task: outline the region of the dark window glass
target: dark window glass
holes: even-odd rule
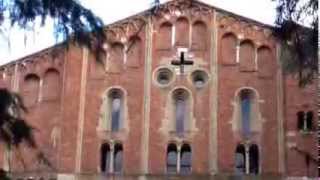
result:
[[[259,150],[257,145],[255,144],[254,144],[250,146],[249,151],[249,159],[250,169],[250,173],[254,174],[258,174],[259,172]]]
[[[109,171],[110,159],[110,149],[108,144],[103,144],[101,147],[101,153],[100,168],[102,172],[107,172]]]
[[[115,148],[114,151],[114,171],[115,173],[119,173],[122,172],[123,164],[123,149],[121,144],[116,144],[114,148]]]
[[[299,111],[297,114],[297,126],[298,130],[303,130],[304,128],[304,121],[305,113],[303,111]]]
[[[243,174],[246,172],[245,153],[245,147],[241,144],[239,144],[236,149],[235,158],[235,168],[236,174]]]
[[[314,112],[311,111],[307,112],[306,119],[306,129],[310,131],[314,128],[312,127],[313,121],[313,113]]]
[[[189,145],[185,144],[184,144],[181,149],[181,164],[180,162],[181,167],[180,170],[181,174],[187,174],[191,173],[192,156],[191,149]]]
[[[243,90],[241,93],[241,112],[242,128],[242,132],[245,137],[248,137],[250,135],[250,131],[251,111],[251,104],[250,91],[248,90]]]
[[[167,153],[167,172],[170,173],[176,173],[177,167],[177,150],[176,145],[172,144],[170,144],[169,146],[168,144]]]

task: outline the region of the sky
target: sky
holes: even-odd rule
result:
[[[34,31],[26,32],[23,30],[16,28],[5,28],[1,30],[5,32],[0,35],[0,66],[9,62],[44,49],[53,45],[57,42],[53,34],[53,25],[52,21],[48,21],[45,27],[36,26]],[[263,23],[272,25],[275,20],[276,13],[275,9],[276,5],[274,1],[268,0],[199,0],[203,2],[222,9],[256,20]],[[79,0],[86,7],[90,9],[103,20],[105,24],[109,24],[150,8],[152,4],[152,0],[124,0],[108,1],[112,3],[102,3],[107,1],[105,0]],[[165,2],[169,0],[163,0],[160,2]]]

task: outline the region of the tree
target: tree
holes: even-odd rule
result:
[[[66,46],[71,41],[77,44],[84,45],[94,52],[97,58],[104,52],[103,48],[103,44],[106,39],[106,37],[103,29],[104,25],[102,21],[99,17],[95,16],[93,12],[83,6],[76,0],[0,0],[0,26],[3,25],[6,20],[9,20],[12,26],[16,25],[23,29],[32,29],[37,18],[41,19],[41,25],[45,25],[48,18],[52,18],[54,21],[55,36],[63,36]]]
[[[303,86],[313,81],[318,73],[318,12],[318,0],[272,0],[278,2],[277,11],[277,17],[276,22],[275,35],[281,39],[282,44],[281,59],[283,63],[285,71],[289,73],[298,74],[299,80],[299,84]]]

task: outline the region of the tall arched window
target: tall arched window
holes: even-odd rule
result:
[[[271,49],[265,46],[261,46],[257,51],[257,55],[258,71],[260,76],[262,76],[266,77],[270,76],[274,74],[273,72],[275,72],[274,69],[277,69],[273,66],[274,64],[274,62]]]
[[[190,99],[189,94],[186,90],[182,89],[178,89],[173,92],[174,106],[175,107],[174,110],[175,126],[175,130],[178,135],[183,135],[184,132],[189,129],[190,109]]]
[[[192,27],[192,49],[197,50],[206,50],[208,42],[207,31],[207,27],[205,23],[201,21],[198,21],[194,23]]]
[[[124,62],[124,48],[123,44],[117,42],[117,43],[112,44],[110,49],[109,51],[109,55],[107,63],[107,71],[111,73],[118,73],[122,71]]]
[[[221,39],[221,48],[220,46],[221,60],[222,64],[229,65],[236,64],[237,58],[237,38],[234,34],[230,33],[226,33],[228,34],[223,35]]]
[[[251,91],[247,89],[243,89],[245,90],[241,90],[240,94],[241,120],[241,127],[242,135],[245,137],[249,137],[251,131],[252,113],[252,96],[253,96]]]
[[[111,123],[111,130],[112,132],[116,132],[120,130],[123,126],[123,94],[120,90],[116,89],[113,90],[112,89],[109,95],[109,105],[110,103],[109,110],[110,114],[109,119]]]
[[[244,174],[246,171],[246,158],[245,160],[246,155],[245,150],[245,146],[241,144],[238,144],[236,148],[235,157],[235,168],[236,174]]]
[[[170,50],[172,46],[172,29],[172,24],[169,22],[165,22],[160,25],[157,41],[159,51],[160,50]]]
[[[108,173],[110,169],[110,157],[111,159],[110,152],[110,148],[109,144],[106,143],[101,146],[101,153],[100,151],[101,155],[100,166],[101,172]]]
[[[25,77],[23,87],[23,95],[24,101],[26,105],[27,106],[31,106],[37,103],[38,102],[40,86],[40,77],[35,74],[29,74]]]
[[[240,71],[249,71],[247,72],[255,71],[256,67],[255,58],[255,51],[254,44],[249,40],[245,40],[241,42],[240,47],[239,57],[240,65]]]
[[[127,53],[127,61],[126,63],[128,67],[139,67],[142,55],[142,43],[140,38],[135,36],[136,37],[131,37],[129,41]]]
[[[44,100],[50,100],[59,98],[60,94],[60,75],[58,71],[55,69],[51,68],[47,70],[44,76],[43,87],[42,96]]]
[[[191,147],[187,144],[183,144],[181,148],[181,157],[180,162],[181,160],[180,166],[181,166],[180,170],[181,174],[187,174],[191,173],[192,160],[192,156]]]
[[[117,173],[121,173],[123,168],[123,149],[122,144],[117,144],[119,143],[115,144],[114,149],[114,172]]]
[[[177,171],[177,146],[174,144],[169,144],[167,148],[167,173],[176,173]]]
[[[175,41],[175,45],[178,46],[188,47],[189,45],[189,22],[187,18],[186,18],[180,17],[182,18],[178,18],[176,22],[176,34],[175,32],[176,37]]]

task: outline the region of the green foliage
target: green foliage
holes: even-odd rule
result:
[[[318,55],[317,57],[318,49],[318,0],[276,0],[278,4],[277,11],[277,18],[276,22],[277,26],[274,31],[276,36],[282,40],[282,44],[281,58],[285,72],[293,74],[297,74],[299,78],[299,84],[303,86],[313,81],[316,76],[318,72]]]

